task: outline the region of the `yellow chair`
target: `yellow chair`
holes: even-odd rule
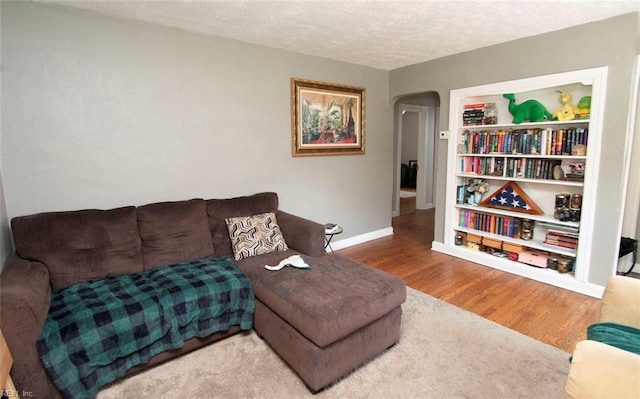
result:
[[[0,332],[0,389],[6,393],[8,397],[18,397],[16,389],[12,380],[10,376],[10,370],[12,366],[13,360],[7,345],[1,331]]]
[[[596,398],[640,399],[640,355],[598,342],[586,340],[578,343],[574,351],[571,365],[565,389],[567,398],[576,399]],[[614,276],[607,282],[598,317],[598,322],[612,322],[633,327],[640,328],[640,280],[621,276]]]

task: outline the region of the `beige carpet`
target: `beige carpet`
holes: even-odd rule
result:
[[[409,288],[408,299],[404,305],[401,338],[398,344],[317,395],[311,395],[297,376],[255,333],[237,335],[166,363],[108,387],[99,394],[98,399],[145,398],[421,398],[564,398],[564,386],[569,367],[567,353]]]

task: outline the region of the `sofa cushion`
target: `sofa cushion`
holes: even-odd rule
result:
[[[214,257],[214,250],[209,229],[205,202],[201,199],[193,199],[187,201],[165,202],[149,204],[138,208],[138,223],[142,245],[142,252],[145,271],[161,266],[193,261],[201,259]]]
[[[226,223],[225,219],[235,217],[253,215],[271,212],[275,213],[278,208],[278,197],[276,193],[270,192],[265,192],[252,195],[227,199],[211,199],[206,201],[207,211],[209,222],[209,227],[212,238],[216,256],[234,255],[228,229]]]
[[[302,269],[287,267],[277,271],[268,271],[264,266],[277,264],[283,259],[294,254],[296,251],[285,251],[246,258],[237,262],[237,265],[251,280],[256,298],[290,324],[303,335],[321,348],[329,345],[380,318],[402,304],[406,298],[406,286],[403,280],[390,274],[338,255],[315,257],[302,255],[304,259],[313,269]]]
[[[275,214],[271,212],[262,214],[240,217],[227,218],[226,223],[228,228],[234,254],[236,260],[240,260],[244,258],[274,252],[283,251],[288,249],[287,245],[283,237],[276,218]]]
[[[11,223],[17,254],[22,258],[37,261],[45,265],[49,271],[52,289],[60,289],[81,282],[106,277],[139,272],[143,271],[142,255],[135,206],[107,210],[83,210],[63,212],[51,212],[13,218]]]

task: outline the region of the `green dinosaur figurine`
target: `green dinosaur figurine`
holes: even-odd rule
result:
[[[545,107],[543,104],[536,100],[528,100],[520,104],[515,104],[515,96],[513,93],[503,94],[503,97],[509,99],[509,105],[508,107],[509,111],[513,116],[513,124],[519,124],[525,121],[538,122],[545,120],[551,120],[553,116]]]

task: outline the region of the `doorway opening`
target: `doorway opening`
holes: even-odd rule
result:
[[[424,210],[434,208],[435,198],[435,165],[436,155],[435,151],[437,123],[437,117],[440,103],[438,94],[434,92],[427,92],[398,98],[394,107],[394,171],[393,202],[392,217],[400,216],[401,201],[405,207],[408,201],[415,203],[415,209]]]

